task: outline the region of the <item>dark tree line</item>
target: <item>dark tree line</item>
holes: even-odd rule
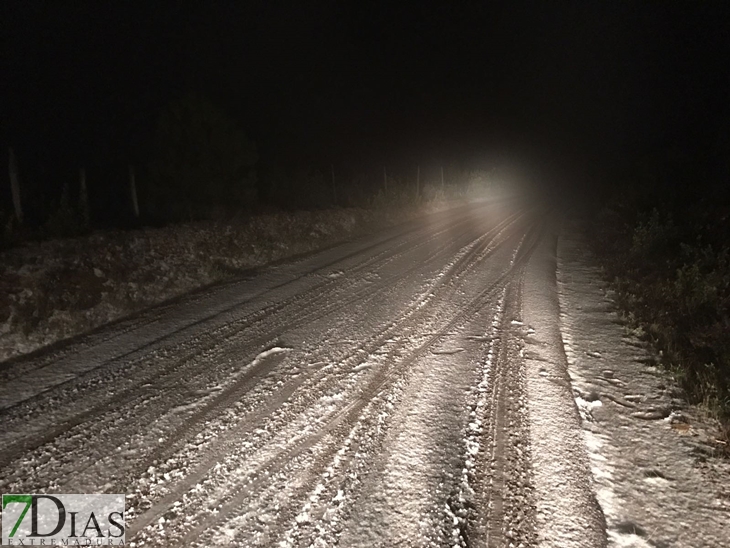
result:
[[[149,196],[152,214],[169,219],[208,217],[220,208],[248,208],[256,201],[256,176],[254,167],[258,159],[257,147],[235,123],[209,101],[200,95],[192,94],[172,102],[163,109],[158,121],[155,134],[153,155],[149,175]]]

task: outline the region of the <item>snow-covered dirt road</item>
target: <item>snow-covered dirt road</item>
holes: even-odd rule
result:
[[[127,542],[137,546],[538,546],[601,546],[606,543],[603,517],[593,495],[588,460],[582,446],[577,413],[563,363],[554,273],[542,274],[552,264],[539,259],[555,250],[544,212],[505,201],[479,204],[434,214],[377,236],[332,248],[244,279],[201,292],[112,325],[55,350],[0,367],[0,488],[1,492],[127,493]]]

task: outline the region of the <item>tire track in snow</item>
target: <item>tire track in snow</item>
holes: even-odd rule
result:
[[[316,434],[305,439],[301,444],[290,446],[283,452],[275,456],[273,460],[258,468],[266,473],[261,477],[270,477],[281,465],[281,461],[290,462],[317,443],[335,426],[343,419],[343,413],[347,413],[347,423],[353,421],[382,386],[400,372],[427,348],[443,336],[444,328],[438,333],[431,337],[425,344],[409,355],[409,358],[400,362],[407,364],[395,372],[382,369],[380,375],[386,375],[374,385],[370,384],[365,394],[339,412],[326,423],[327,427],[318,430]],[[230,513],[235,513],[237,507],[245,501],[247,497],[252,497],[252,484],[248,482],[245,486],[246,491],[242,493],[229,495],[221,505],[215,505],[217,509],[214,521],[216,523],[222,520]],[[508,272],[503,274],[495,284],[480,294],[480,298],[484,298],[487,291],[493,292],[498,285],[504,283],[512,272]],[[473,313],[473,301],[471,306],[466,307],[447,325],[452,327],[457,320],[469,313]],[[161,509],[140,522],[133,524],[135,528],[154,521],[155,516],[160,514],[160,510],[164,511],[164,505]],[[186,537],[186,542],[194,538],[201,532],[212,525],[206,522],[195,528],[197,532]],[[514,257],[521,262],[527,254],[518,250]],[[182,495],[177,492],[168,498],[168,502]],[[253,488],[260,486],[264,483],[255,483]]]
[[[406,315],[398,321],[391,322],[384,331],[371,336],[368,341],[363,342],[356,346],[352,353],[345,359],[341,360],[341,364],[346,369],[351,368],[361,361],[363,352],[367,356],[371,355],[380,347],[398,330],[398,326],[409,317],[409,315],[421,308],[424,302],[418,302],[406,311]],[[454,261],[441,272],[456,276],[460,272],[459,268],[463,268],[467,263],[462,260]],[[448,277],[440,275],[433,286],[424,291],[422,299],[431,300],[431,294],[435,288],[445,283]],[[470,257],[474,255],[475,247],[475,242],[471,241],[458,255],[459,259],[468,254]],[[319,393],[324,389],[321,385],[307,386],[307,392],[311,391]],[[492,231],[491,236],[496,236],[504,233],[505,227],[501,225]],[[489,239],[482,236],[478,240],[482,242]],[[454,264],[459,267],[455,269]],[[408,275],[408,272],[402,274]],[[323,379],[328,379],[328,376]]]
[[[458,546],[464,539],[465,520],[457,518],[453,512],[458,509],[458,499],[469,505],[458,493],[459,474],[456,470],[439,472],[445,464],[445,455],[437,456],[444,446],[451,447],[454,442],[443,438],[445,431],[439,432],[449,414],[446,398],[455,379],[447,380],[452,373],[446,368],[434,378],[422,380],[417,387],[426,392],[409,396],[415,409],[420,409],[416,416],[428,417],[429,424],[441,422],[441,426],[425,426],[418,420],[412,423],[412,415],[407,415],[398,435],[387,444],[389,456],[385,470],[376,469],[370,472],[376,482],[371,491],[374,501],[350,501],[351,506],[357,504],[360,532],[350,532],[342,542],[347,546],[381,546],[398,545],[439,546],[443,545]],[[332,546],[339,537],[330,533],[327,537],[318,536],[316,545]],[[471,325],[478,325],[479,309],[469,313]],[[428,484],[428,474],[444,475],[437,483]],[[341,489],[332,501],[350,500],[353,495],[343,497]],[[520,253],[518,248],[513,257],[515,261],[520,254],[520,264],[529,253]],[[514,272],[512,279],[520,277],[521,267]],[[373,510],[363,515],[362,504]],[[410,475],[407,463],[412,460],[414,467]],[[440,396],[428,396],[434,389]],[[384,478],[383,473],[391,467],[395,466]],[[399,485],[394,493],[388,486]],[[424,434],[432,428],[437,428],[432,434]],[[311,545],[308,537],[302,545]],[[473,448],[464,443],[465,451]],[[390,522],[384,517],[392,513]],[[387,499],[389,489],[393,500]],[[507,280],[510,287],[516,282]],[[522,431],[522,442],[527,438]],[[466,468],[467,457],[462,462]],[[495,339],[489,336],[492,345]]]

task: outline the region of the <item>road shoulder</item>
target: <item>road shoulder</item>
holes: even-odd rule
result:
[[[686,405],[668,373],[657,366],[657,356],[620,319],[611,293],[575,224],[565,224],[557,248],[560,325],[574,397],[581,416],[582,432],[588,452],[597,498],[606,517],[609,545],[636,547],[717,547],[725,545],[730,534],[730,463],[713,456],[709,442],[714,426],[695,409]]]

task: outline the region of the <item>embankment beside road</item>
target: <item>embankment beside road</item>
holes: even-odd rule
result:
[[[23,355],[55,342],[87,332],[97,327],[204,286],[241,276],[248,270],[325,247],[414,218],[428,210],[443,209],[458,203],[432,203],[427,206],[404,209],[342,209],[263,214],[228,222],[202,222],[128,231],[100,232],[85,237],[32,243],[0,253],[0,362]]]

